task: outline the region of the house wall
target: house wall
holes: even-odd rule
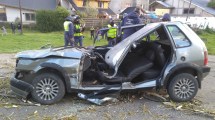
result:
[[[20,18],[20,12],[18,8],[16,8],[6,7],[6,10],[7,22],[14,22],[17,17]],[[26,21],[25,14],[26,13],[36,13],[34,11],[26,10],[22,10],[22,19],[23,23],[33,23],[36,21]]]
[[[61,6],[67,9],[69,12],[70,13],[72,14],[73,12],[73,6],[67,1],[69,0],[61,0],[60,3],[61,1]]]
[[[116,13],[120,13],[128,7],[137,6],[141,6],[144,8],[142,9],[148,10],[149,8],[149,0],[111,0],[110,5],[111,10],[112,10]]]
[[[72,8],[70,4],[67,0],[61,0],[60,3],[61,1],[61,6],[67,9],[71,9]]]
[[[0,21],[6,21],[7,20],[6,15],[5,7],[0,5]]]
[[[171,17],[171,21],[181,21],[179,22],[190,24],[193,28],[204,29],[208,26],[210,28],[215,30],[215,24],[214,20],[215,22],[215,17],[189,17],[186,21],[186,17],[180,16],[181,17],[177,16],[175,17]]]
[[[83,3],[83,1],[81,0],[73,0],[74,2],[77,6],[78,7],[82,7]]]
[[[94,8],[98,8],[98,2],[96,1],[89,1],[89,6],[93,7]]]
[[[89,0],[89,6],[93,7],[93,8],[100,8],[98,7],[98,0]],[[77,5],[77,7],[83,7],[83,0],[74,0],[75,4]],[[104,8],[106,8],[107,9],[109,7],[109,2],[110,2],[109,0],[105,0],[103,1],[104,2]],[[102,1],[102,0],[101,0]]]
[[[162,16],[166,13],[170,13],[170,9],[156,9],[155,12],[156,15],[161,16]]]
[[[174,8],[173,10],[172,8],[171,14],[174,16],[185,16],[188,14],[183,14],[183,12],[185,8],[189,8],[189,4],[191,3],[188,2],[183,1],[185,0],[166,0],[165,2],[173,6]],[[195,9],[194,14],[189,14],[189,16],[198,16],[206,17],[210,17],[214,16],[207,13],[207,12],[203,10],[199,7],[192,4],[190,6],[190,8],[194,8]]]

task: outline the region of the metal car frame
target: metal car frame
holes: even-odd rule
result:
[[[32,79],[39,74],[47,71],[51,71],[56,74],[60,76],[63,80],[67,92],[95,91],[99,91],[108,86],[110,87],[106,90],[135,90],[140,89],[151,88],[155,87],[158,89],[168,86],[170,80],[173,76],[178,74],[182,71],[186,69],[188,73],[194,74],[198,80],[199,88],[201,87],[201,82],[204,77],[209,73],[210,69],[209,67],[203,65],[204,53],[203,51],[207,50],[203,43],[201,43],[201,39],[196,35],[192,31],[181,23],[175,22],[171,23],[155,23],[144,26],[144,27],[113,47],[107,49],[109,49],[105,55],[104,59],[106,63],[113,71],[113,73],[108,75],[103,75],[108,79],[117,79],[116,75],[117,75],[120,66],[126,56],[133,47],[135,48],[136,42],[145,37],[149,34],[155,31],[158,27],[163,27],[166,33],[171,44],[171,54],[169,57],[168,61],[161,72],[160,76],[155,78],[142,81],[134,84],[130,82],[126,82],[116,83],[115,86],[107,85],[108,84],[98,85],[82,86],[83,75],[83,71],[87,69],[90,66],[84,62],[89,60],[96,56],[91,56],[92,58],[88,57],[93,54],[92,49],[78,48],[79,47],[71,48],[63,48],[65,47],[51,48],[38,50],[22,52],[16,55],[17,59],[16,63],[16,72],[15,76],[11,80],[11,89],[19,95],[23,97],[27,97],[35,88],[32,84]],[[192,55],[192,51],[184,51],[185,48],[180,49],[176,48],[174,41],[166,26],[174,25],[181,29],[187,36],[190,40],[194,48],[201,46],[199,50],[202,55]],[[79,94],[80,97],[87,99],[84,94]],[[143,25],[128,26],[127,28],[132,27],[143,26]],[[191,40],[197,39],[199,43],[195,43]],[[191,61],[183,61],[182,58],[186,58]],[[196,60],[192,62],[190,55]],[[191,37],[187,35],[188,33],[193,34]],[[127,27],[122,27],[123,30]]]

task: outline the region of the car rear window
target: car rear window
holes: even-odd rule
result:
[[[191,44],[191,43],[184,33],[176,26],[174,25],[171,25],[167,26],[167,27],[174,41],[177,48],[186,47],[190,46]]]

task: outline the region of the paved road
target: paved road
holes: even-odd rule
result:
[[[128,99],[128,95],[124,97],[121,101],[114,103],[102,106],[95,106],[85,101],[83,101],[75,97],[77,95],[67,95],[64,99],[57,104],[52,105],[48,106],[43,105],[41,106],[26,106],[22,105],[12,106],[11,102],[12,103],[23,103],[19,101],[21,99],[1,99],[1,103],[5,103],[2,105],[0,105],[0,119],[10,119],[15,120],[20,119],[18,120],[27,119],[45,119],[43,118],[52,119],[56,119],[61,118],[64,116],[70,116],[70,118],[77,119],[98,120],[102,119],[107,120],[124,119],[128,120],[130,119],[141,120],[145,119],[152,120],[158,120],[165,119],[173,120],[171,119],[178,120],[188,119],[191,120],[210,120],[214,118],[206,116],[202,114],[194,114],[193,112],[185,111],[178,111],[172,108],[168,108],[167,106],[160,102],[155,102],[145,99],[140,96],[132,97],[130,95],[131,99]],[[215,78],[214,80],[215,74],[215,56],[209,56],[209,64],[212,68],[212,69],[209,75],[203,82],[202,89],[198,93],[196,99],[202,100],[202,106],[206,109],[215,110]],[[8,68],[8,66],[14,66],[14,64],[10,65],[10,63],[15,61],[11,59],[14,56],[9,54],[3,54],[5,55],[0,54],[1,60],[1,64],[3,61],[3,68]],[[4,75],[4,69],[0,68],[0,75]],[[10,60],[5,62],[4,58]],[[8,100],[8,104],[4,105],[7,101],[4,100]],[[11,73],[11,70],[6,70],[10,73]]]
[[[209,75],[206,77],[202,83],[202,89],[200,89],[198,93],[196,98],[202,101],[203,101],[203,103],[206,108],[213,109],[215,112],[215,56],[209,56],[209,66],[211,67],[211,71]]]

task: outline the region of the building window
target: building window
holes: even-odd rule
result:
[[[25,13],[25,17],[26,21],[35,21],[35,14],[33,13]]]
[[[0,8],[0,21],[7,21],[6,12],[5,13],[5,8]]]
[[[104,8],[104,2],[98,1],[98,7],[100,8]]]
[[[190,11],[189,8],[185,8],[183,11],[183,14],[188,14],[189,11],[189,14],[194,14],[195,9],[194,8],[190,8]]]
[[[87,0],[83,0],[83,7],[87,5]]]

